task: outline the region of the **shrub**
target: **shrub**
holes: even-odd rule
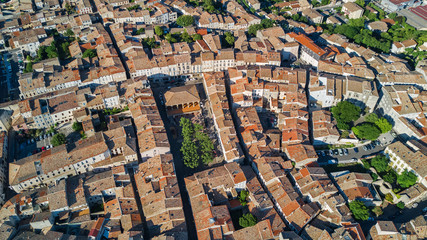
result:
[[[386,200],[391,203],[393,203],[393,197],[389,192],[387,195],[386,193],[385,200]]]

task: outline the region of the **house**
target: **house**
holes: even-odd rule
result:
[[[401,233],[398,231],[396,227],[392,221],[377,221],[377,223],[372,227],[368,233],[367,239],[372,240],[395,239],[401,239],[402,237]]]
[[[288,158],[296,163],[295,167],[300,167],[312,162],[317,161],[318,157],[314,148],[312,145],[300,144],[297,144],[293,145],[289,145],[285,147],[285,152]]]
[[[370,175],[366,173],[358,173],[346,171],[340,172],[335,172],[331,174],[339,189],[344,198],[349,202],[356,200],[363,201],[366,205],[373,206],[379,206],[382,202],[380,197],[379,199],[379,195],[373,187],[372,184],[373,181]]]
[[[342,23],[339,19],[334,16],[331,16],[327,18],[326,23],[327,24],[337,25],[341,25]]]
[[[302,16],[303,16],[307,17],[310,22],[314,24],[321,24],[323,21],[323,15],[321,14],[317,11],[313,9],[309,8],[302,11]]]
[[[389,157],[391,166],[399,175],[406,170],[413,173],[418,177],[417,181],[427,187],[427,179],[426,181],[427,173],[427,148],[422,144],[414,140],[412,140],[407,142],[407,145],[403,144],[402,142],[398,141],[387,146],[385,150],[385,154]]]
[[[340,137],[340,135],[336,126],[333,122],[331,112],[324,110],[312,111],[312,129],[313,141],[313,145],[332,145],[337,143]]]
[[[248,2],[249,6],[256,10],[259,10],[260,9],[260,5],[261,5],[259,1],[257,0],[248,0]]]
[[[300,59],[317,68],[319,63],[319,61],[326,53],[327,52],[314,43],[314,41],[304,34],[291,32],[286,35],[286,39],[289,41],[293,41],[297,42],[301,45],[300,50]]]
[[[41,230],[45,228],[53,226],[54,222],[54,216],[49,212],[40,212],[42,213],[37,213],[32,216],[30,223],[31,227],[35,230]]]
[[[415,40],[411,39],[407,40],[405,40],[401,42],[393,42],[391,52],[397,54],[404,53],[406,49],[410,48],[413,49],[417,46],[417,42]]]
[[[346,2],[342,7],[342,12],[350,19],[357,19],[363,16],[364,9],[355,3],[351,2]]]
[[[382,32],[386,32],[388,30],[388,26],[386,22],[380,21],[376,21],[368,23],[368,26],[367,26],[369,30],[373,31]]]

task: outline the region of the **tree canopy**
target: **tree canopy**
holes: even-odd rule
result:
[[[390,129],[391,131],[393,127],[392,125],[388,120],[383,117],[381,117],[381,118],[376,121],[375,120],[375,125],[380,129],[382,133],[386,133],[390,131]]]
[[[61,145],[66,143],[66,138],[64,134],[63,133],[60,133],[56,134],[52,137],[51,142],[51,143],[54,147],[57,146]]]
[[[365,117],[365,121],[367,122],[374,123],[379,119],[377,114],[375,113],[371,113],[369,114]]]
[[[244,206],[247,205],[247,201],[246,201],[249,194],[250,193],[246,190],[242,190],[239,195],[239,201],[243,207]]]
[[[361,124],[360,124],[352,128],[353,133],[359,138],[362,139],[375,140],[380,136],[381,132],[381,131],[376,125],[371,123],[366,122]]]
[[[403,173],[397,176],[397,183],[403,188],[407,188],[413,185],[417,182],[417,176],[412,172],[410,172],[406,170]]]
[[[164,32],[163,28],[159,26],[155,26],[155,30],[154,28],[155,32],[155,34],[159,36],[159,37],[163,36]]]
[[[239,225],[244,228],[256,225],[257,221],[255,217],[250,213],[246,213],[248,214],[245,214],[241,217],[239,219]]]
[[[382,155],[376,155],[371,161],[371,166],[375,168],[378,173],[386,172],[388,170],[389,166],[389,160],[386,156]]]
[[[335,119],[336,119],[338,128],[347,130],[348,128],[349,130],[349,123],[358,119],[359,118],[361,109],[355,105],[347,101],[341,101],[343,102],[339,102],[336,106],[332,107],[331,111]]]
[[[349,207],[353,214],[356,220],[368,220],[369,216],[369,211],[365,204],[362,201],[356,200],[349,202]]]
[[[82,130],[83,130],[83,128],[82,123],[76,121],[76,122],[73,123],[72,128],[74,131],[78,132]]]
[[[231,32],[226,32],[225,35],[225,40],[227,44],[227,47],[234,47],[235,38]]]
[[[199,160],[202,160],[203,164],[208,164],[213,161],[213,153],[214,146],[211,140],[207,134],[203,131],[203,127],[198,124],[193,124],[189,119],[185,118],[180,118],[180,125],[182,129],[183,142],[182,143],[181,151],[183,155],[184,163],[187,167],[194,168],[199,167]]]
[[[183,15],[177,18],[176,23],[180,26],[185,27],[190,26],[194,24],[194,17],[190,15]]]
[[[86,57],[93,58],[97,56],[97,53],[95,49],[89,49],[85,50],[85,51],[82,56],[82,58],[88,58]]]

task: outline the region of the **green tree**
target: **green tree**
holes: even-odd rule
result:
[[[230,47],[234,47],[235,38],[231,32],[226,32],[225,35],[225,40],[227,43],[229,48]]]
[[[203,6],[204,10],[210,13],[212,13],[216,11],[215,4],[214,0],[204,0],[203,2]]]
[[[378,179],[378,175],[377,174],[372,172],[371,175],[371,176],[374,182],[375,181]]]
[[[368,220],[369,216],[369,211],[365,204],[362,201],[356,200],[349,202],[349,207],[355,218],[355,219],[360,220],[364,220],[364,221]]]
[[[264,27],[260,24],[254,24],[250,26],[248,30],[248,33],[253,36],[256,36],[256,34],[258,30],[262,30],[263,28]]]
[[[239,219],[239,225],[244,228],[256,225],[257,221],[257,219],[250,213],[246,213],[248,214],[245,214],[241,217]]]
[[[380,136],[381,132],[379,128],[375,125],[371,123],[365,123],[367,122],[360,124],[352,128],[352,130],[357,137],[361,139],[375,140]]]
[[[372,210],[372,211],[377,217],[383,214],[382,208],[379,206],[375,206]]]
[[[79,132],[83,130],[83,128],[82,123],[76,121],[76,122],[73,123],[72,128],[75,132]]]
[[[245,190],[242,190],[239,195],[239,198],[238,199],[242,206],[248,205],[247,204],[247,197],[249,196],[249,192]]]
[[[379,119],[377,114],[373,113],[368,114],[365,118],[366,123],[367,122],[374,123]]]
[[[82,58],[88,58],[86,57],[93,58],[97,56],[97,53],[95,49],[89,49],[85,50],[85,51],[82,56]]]
[[[134,5],[132,6],[127,8],[128,11],[130,11],[138,9],[140,6],[141,5],[136,4],[138,5]]]
[[[330,0],[322,0],[321,3],[322,6],[327,5],[330,3]]]
[[[68,37],[71,37],[75,35],[73,31],[71,30],[73,29],[67,29],[67,30],[64,35]]]
[[[185,31],[180,35],[181,41],[185,41],[185,42],[189,43],[193,42],[193,40],[191,36]]]
[[[27,73],[33,72],[33,68],[32,67],[33,63],[31,61],[26,63],[26,68],[25,66],[24,72]]]
[[[266,19],[262,19],[261,22],[261,24],[263,28],[270,28],[274,26],[274,21],[270,19],[264,18]]]
[[[417,182],[417,176],[412,172],[410,172],[406,170],[403,173],[397,176],[397,183],[403,188],[407,188],[413,185]]]
[[[194,24],[194,17],[190,15],[183,15],[177,18],[176,23],[180,26],[185,27],[190,26]]]
[[[56,46],[56,42],[54,41],[53,41],[50,46],[49,45],[46,49],[47,58],[54,58],[58,57],[58,54]]]
[[[397,203],[396,206],[401,209],[404,209],[405,208],[405,204],[404,203],[400,201],[400,202]]]
[[[383,180],[389,183],[394,184],[397,178],[397,175],[394,170],[392,170],[388,171],[383,177],[382,175]]]
[[[194,41],[201,40],[203,39],[201,35],[199,34],[194,34],[193,33],[192,38]]]
[[[154,31],[155,29],[155,34],[160,37],[163,36],[164,33],[163,28],[159,26],[155,26],[155,27]]]
[[[56,134],[52,137],[51,142],[51,143],[54,147],[57,146],[61,145],[66,143],[66,138],[64,134],[63,133],[60,133]]]
[[[361,109],[355,105],[347,101],[341,101],[343,102],[339,102],[336,106],[332,107],[331,111],[334,117],[337,121],[338,123],[342,123],[347,124],[358,119],[359,118]]]
[[[386,156],[382,155],[376,155],[371,161],[371,165],[375,168],[378,173],[382,173],[387,171],[389,167],[389,160]]]
[[[139,35],[145,33],[145,28],[141,28],[139,29],[134,33],[137,35]]]
[[[356,0],[356,2],[355,3],[363,8],[364,8],[365,5],[365,1],[363,0]]]
[[[393,196],[389,193],[388,192],[385,196],[385,200],[391,203],[393,203]]]
[[[70,54],[69,49],[70,43],[68,42],[63,42],[62,44],[61,42],[61,47],[58,52],[59,54],[60,59],[66,59],[70,57]]]
[[[392,126],[390,122],[386,119],[383,117],[382,117],[376,121],[375,122],[376,126],[380,129],[382,133],[386,133],[392,130]]]
[[[175,43],[179,41],[170,33],[167,33],[165,36],[165,39],[170,43]]]
[[[68,14],[74,14],[76,12],[74,8],[68,3],[66,3],[65,6],[65,8]]]

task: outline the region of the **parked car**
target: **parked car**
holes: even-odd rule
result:
[[[31,139],[28,139],[27,142],[28,146],[31,142]]]
[[[345,149],[343,150],[345,155],[348,155],[348,149]]]
[[[367,145],[364,145],[363,148],[364,151],[367,151],[368,149]]]
[[[354,148],[355,153],[358,153],[359,151],[360,150],[356,147],[357,148]]]
[[[41,149],[43,151],[47,150],[45,149],[47,148],[43,146]]]
[[[412,203],[412,208],[417,208],[418,207],[418,203],[414,203],[413,205]]]
[[[335,149],[334,151],[333,149],[334,155],[338,155],[339,154],[338,150]]]
[[[31,143],[34,143],[36,141],[33,139],[31,139]]]
[[[323,156],[327,156],[326,155],[324,151],[321,151],[321,155]]]
[[[329,150],[329,155],[333,156],[334,154],[335,153],[331,150]]]
[[[343,150],[342,149],[338,149],[339,155],[342,156],[343,154]]]

